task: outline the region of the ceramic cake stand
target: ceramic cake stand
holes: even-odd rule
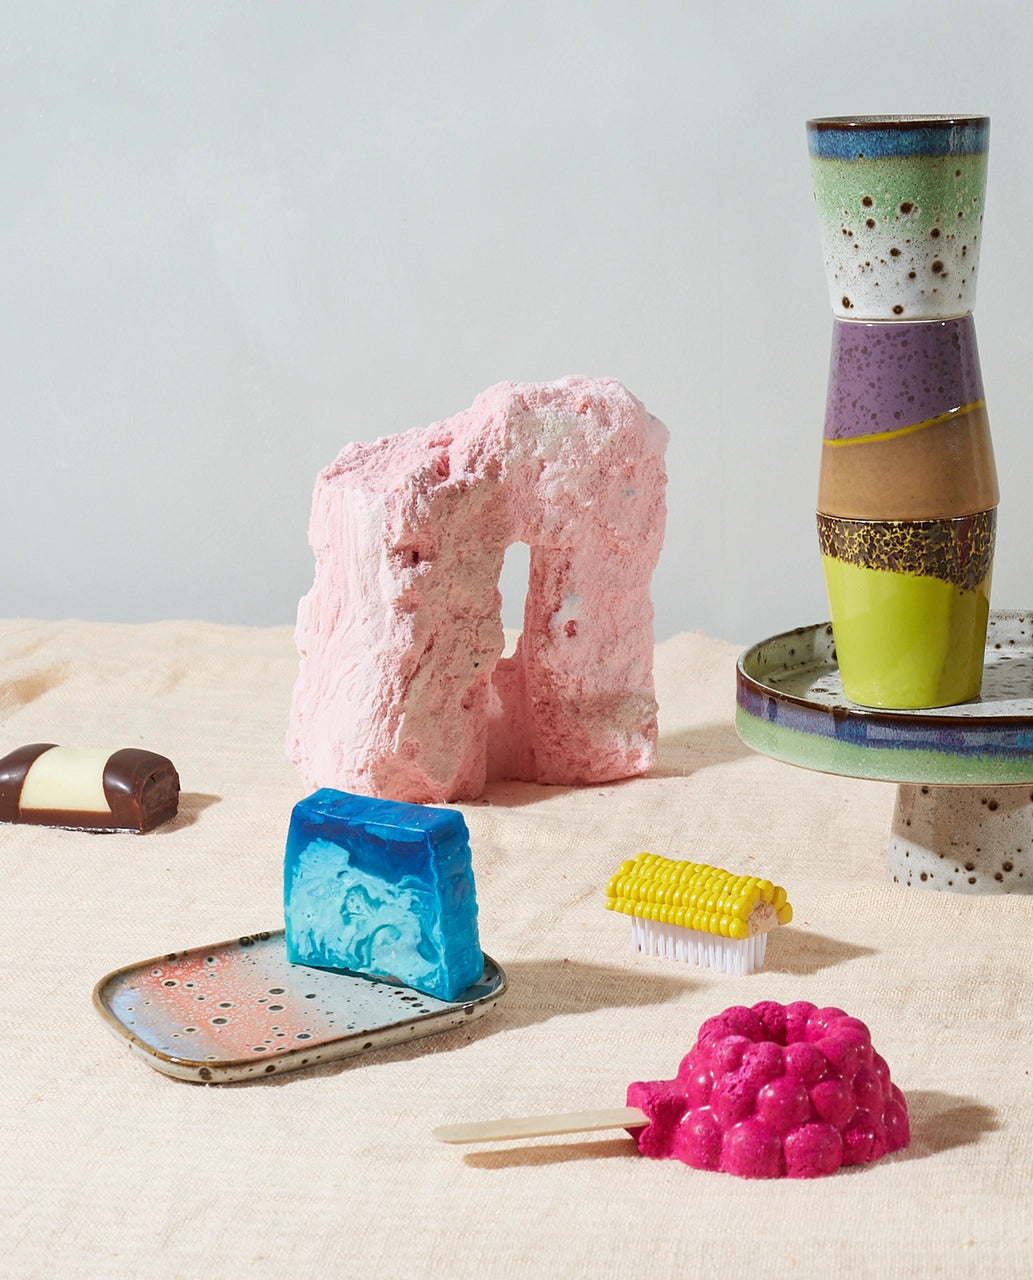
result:
[[[740,658],[737,671],[736,729],[746,745],[773,758],[822,772],[898,783],[889,854],[889,871],[894,882],[960,893],[1033,893],[1033,612],[992,612],[989,624],[981,695],[959,706],[917,711],[889,711],[861,708],[843,695],[830,624],[797,629],[752,646]]]

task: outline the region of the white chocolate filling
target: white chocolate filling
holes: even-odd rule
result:
[[[19,801],[21,810],[53,810],[71,812],[110,813],[110,807],[104,793],[103,782],[104,768],[112,752],[106,748],[75,749],[55,746],[42,753],[31,765],[24,780]]]

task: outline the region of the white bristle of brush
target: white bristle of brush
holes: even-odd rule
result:
[[[766,950],[767,933],[762,933],[740,940],[632,916],[632,949],[647,954],[714,969],[728,974],[741,976],[751,973],[763,966]]]

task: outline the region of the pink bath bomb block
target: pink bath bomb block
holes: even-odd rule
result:
[[[617,381],[572,377],[545,384],[499,384],[480,395],[470,409],[446,421],[367,444],[350,444],[317,479],[309,529],[317,565],[313,587],[300,603],[296,635],[301,662],[292,702],[286,750],[308,784],[401,801],[439,803],[477,798],[488,780],[511,779],[562,785],[594,784],[643,773],[655,759],[657,735],[650,580],[663,544],[666,428]],[[506,549],[517,541],[530,545],[530,568],[523,629],[516,652],[504,659],[499,578]]]
[[[842,1166],[869,1162],[908,1145],[910,1138],[907,1108],[903,1093],[892,1083],[886,1061],[874,1051],[866,1024],[838,1009],[797,1002],[786,1006],[764,1001],[750,1008],[735,1006],[702,1024],[694,1049],[683,1059],[675,1080],[632,1083],[627,1090],[627,1103],[644,1111],[651,1123],[634,1133],[641,1153],[657,1158],[676,1158],[697,1169],[718,1170],[748,1178],[809,1178],[833,1173]]]

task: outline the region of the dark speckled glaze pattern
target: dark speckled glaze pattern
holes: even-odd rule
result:
[[[995,541],[996,511],[991,510],[953,520],[913,521],[871,521],[847,520],[818,514],[818,528],[821,554],[859,566],[891,573],[932,577],[965,591],[975,591],[991,574]]]

